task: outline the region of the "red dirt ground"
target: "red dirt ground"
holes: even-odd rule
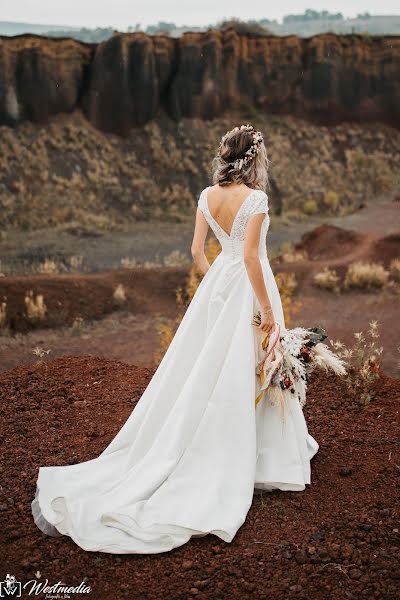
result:
[[[46,318],[44,324],[47,328],[71,324],[77,316],[87,320],[95,320],[103,318],[116,309],[113,299],[113,293],[118,284],[123,284],[127,298],[124,308],[135,314],[153,314],[157,311],[166,316],[171,316],[171,309],[175,304],[176,287],[184,284],[188,269],[172,267],[161,267],[150,269],[138,268],[128,269],[117,269],[100,273],[75,275],[68,274],[7,276],[0,278],[0,299],[7,297],[7,325],[12,332],[26,332],[33,329],[24,316],[26,309],[24,301],[26,293],[32,290],[34,295],[42,294],[47,308]]]
[[[150,269],[120,269],[93,274],[71,275],[32,275],[0,278],[0,298],[6,294],[8,298],[8,323],[12,332],[27,332],[18,336],[0,336],[0,371],[12,368],[19,364],[33,362],[32,348],[39,346],[51,350],[51,358],[67,355],[88,354],[119,359],[130,364],[149,366],[154,364],[154,355],[159,340],[156,328],[158,316],[169,318],[176,315],[176,287],[184,285],[188,272],[188,267]],[[393,233],[385,237],[369,234],[360,234],[330,225],[323,225],[304,235],[297,249],[307,251],[308,259],[293,263],[284,263],[278,258],[271,262],[274,272],[287,271],[295,274],[298,285],[294,298],[300,303],[298,312],[293,315],[290,326],[319,324],[327,330],[330,338],[352,344],[354,332],[365,331],[370,320],[377,320],[381,326],[381,342],[384,347],[383,368],[388,374],[399,376],[399,339],[400,333],[398,312],[400,285],[393,285],[376,292],[343,291],[337,294],[317,288],[313,283],[314,274],[326,267],[335,268],[342,281],[348,265],[357,260],[380,261],[387,267],[393,258],[400,258],[400,234]],[[24,318],[24,295],[30,288],[36,293],[43,293],[49,309],[47,328],[27,331],[30,326]],[[126,288],[127,300],[123,311],[117,310],[112,301],[112,293],[119,282]],[[59,327],[71,323],[76,316],[84,317],[84,326],[81,332]]]
[[[30,510],[39,466],[69,464],[95,458],[114,437],[131,412],[154,371],[90,356],[62,358],[43,364],[18,367],[0,375],[0,408],[3,427],[1,442],[3,458],[0,468],[2,497],[0,501],[1,555],[0,572],[13,574],[23,583],[41,573],[41,580],[78,585],[84,578],[91,587],[90,600],[182,600],[193,597],[215,600],[252,598],[285,600],[295,598],[311,600],[376,598],[382,600],[394,600],[399,597],[400,581],[399,546],[399,484],[400,466],[399,413],[400,381],[384,377],[374,386],[375,400],[365,409],[358,408],[349,396],[342,381],[331,375],[315,375],[311,381],[305,410],[310,432],[320,444],[320,450],[313,462],[312,486],[303,492],[277,492],[255,496],[246,521],[230,545],[211,535],[190,541],[184,546],[160,555],[116,555],[83,552],[69,537],[49,538],[36,529]]]
[[[360,244],[365,237],[361,234],[331,225],[322,225],[304,234],[301,241],[296,247],[300,250],[305,250],[309,258],[313,260],[318,260],[326,258],[341,257],[346,257],[349,253],[354,251]]]
[[[306,326],[319,325],[325,328],[330,338],[335,340],[339,339],[347,345],[352,345],[355,332],[367,331],[369,321],[376,320],[380,325],[381,343],[384,348],[382,364],[385,371],[395,376],[399,375],[399,340],[400,332],[399,309],[400,286],[394,283],[381,290],[367,292],[355,290],[342,290],[339,295],[316,287],[313,282],[314,275],[327,267],[336,270],[342,284],[348,265],[356,261],[372,262],[380,262],[387,268],[392,260],[400,257],[400,233],[381,238],[368,234],[363,235],[330,225],[323,225],[305,235],[295,248],[307,252],[307,259],[292,263],[283,263],[279,257],[271,262],[274,273],[279,271],[295,273],[297,285],[295,297],[299,304],[298,310],[292,317],[291,326]]]

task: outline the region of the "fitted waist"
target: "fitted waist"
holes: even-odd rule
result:
[[[224,259],[230,262],[244,262],[244,242],[231,240],[233,241],[224,240],[221,244],[222,250],[221,254]],[[264,244],[260,244],[259,252],[259,256],[260,260],[268,258],[267,253],[266,247]]]

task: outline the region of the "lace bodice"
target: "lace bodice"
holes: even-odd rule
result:
[[[223,254],[228,257],[234,259],[243,259],[244,242],[247,223],[250,217],[255,214],[264,213],[265,215],[260,234],[260,239],[259,252],[260,258],[267,257],[266,246],[266,238],[269,226],[269,218],[268,197],[266,193],[261,190],[253,190],[242,203],[236,215],[229,234],[221,227],[213,217],[209,209],[207,199],[209,187],[202,190],[198,200],[198,206],[202,212],[207,222],[217,238],[221,245]]]

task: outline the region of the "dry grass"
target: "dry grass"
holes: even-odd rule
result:
[[[60,273],[64,270],[62,265],[52,259],[46,258],[43,262],[39,264],[38,268],[38,272],[44,274],[56,274]]]
[[[2,158],[0,177],[0,208],[4,230],[18,228],[25,230],[56,226],[62,230],[77,229],[90,232],[123,228],[132,221],[153,218],[179,220],[192,217],[198,193],[209,180],[210,165],[219,137],[231,127],[231,118],[220,118],[208,123],[186,119],[178,124],[167,121],[152,121],[144,127],[135,129],[126,139],[100,134],[78,115],[69,116],[67,123],[55,120],[45,128],[26,122],[14,129],[0,126],[0,154]],[[367,200],[395,191],[400,185],[400,132],[383,125],[340,125],[333,127],[322,127],[285,116],[264,116],[254,115],[253,124],[266,133],[266,142],[273,161],[271,172],[284,200],[284,214],[301,215],[325,212],[341,214],[352,210]]]
[[[73,335],[80,335],[84,332],[85,328],[85,322],[83,318],[79,316],[75,317],[73,322],[72,323],[71,328]]]
[[[0,303],[0,331],[4,331],[6,329],[7,325],[7,302],[5,297]]]
[[[396,282],[400,284],[400,258],[396,258],[398,259],[393,259],[390,264],[389,270],[391,279]]]
[[[166,320],[159,316],[157,326],[160,342],[158,351],[154,355],[155,362],[159,363],[164,355],[169,346],[184,315],[186,309],[193,297],[203,277],[203,275],[194,262],[193,262],[184,288],[180,287],[176,290],[176,296],[177,316],[172,320]],[[207,241],[205,245],[205,253],[210,264],[214,263],[213,262],[220,252],[221,248],[219,243],[213,235]]]
[[[277,251],[277,255],[282,263],[294,263],[303,260],[307,259],[307,251],[302,251],[296,250],[296,249],[292,242],[288,241],[283,241],[279,246]],[[272,259],[271,252],[269,252],[270,259]]]
[[[39,264],[37,268],[37,272],[50,275],[68,272],[78,272],[82,270],[83,258],[82,256],[72,255],[67,258],[65,263],[49,258],[45,258],[45,260]]]
[[[114,304],[118,306],[122,306],[126,301],[127,300],[126,295],[126,291],[123,285],[124,284],[118,284],[114,290],[113,293],[113,300]]]
[[[179,250],[174,250],[164,257],[163,262],[165,266],[170,267],[179,267],[188,265],[190,261],[187,255],[183,253]]]
[[[138,266],[138,262],[136,258],[124,257],[126,258],[121,259],[120,263],[122,267],[128,269],[132,269]]]
[[[380,289],[388,283],[389,273],[380,263],[365,263],[360,261],[350,265],[347,270],[344,281],[344,287],[347,289],[357,289],[366,291],[376,289]]]
[[[43,294],[38,294],[34,297],[32,289],[26,293],[24,300],[26,309],[25,315],[28,322],[32,324],[37,324],[45,320],[47,312],[47,308],[45,304]]]
[[[68,259],[68,264],[70,268],[71,271],[76,272],[82,271],[83,263],[83,256],[79,255],[71,255]]]
[[[45,360],[48,356],[51,351],[50,349],[45,350],[42,347],[36,346],[32,351],[34,355],[38,357],[38,359],[35,364],[42,365]]]
[[[308,259],[307,258],[307,253],[304,251],[298,251],[294,250],[293,252],[287,252],[281,255],[280,258],[281,262],[286,263],[294,263]]]
[[[326,192],[323,198],[323,203],[325,207],[327,207],[330,212],[337,212],[338,209],[340,204],[339,199],[339,197],[337,193],[333,191],[330,191]]]
[[[383,351],[383,347],[379,345],[379,327],[377,321],[372,321],[366,333],[365,332],[354,333],[355,341],[352,347],[346,347],[341,341],[331,342],[334,348],[339,357],[345,361],[349,366],[347,370],[346,382],[349,390],[357,403],[364,407],[368,405],[372,399],[371,390],[371,386],[380,376],[380,364]]]
[[[317,203],[315,199],[310,198],[303,202],[302,208],[304,213],[311,216],[315,215],[319,212],[319,208]]]
[[[293,296],[297,288],[297,281],[294,273],[286,272],[278,272],[275,277],[279,289],[284,313],[286,326],[289,325],[294,314],[300,309],[301,303],[299,300],[294,300]]]
[[[316,286],[322,289],[328,290],[336,293],[340,291],[339,284],[339,277],[336,271],[325,267],[322,271],[314,275],[313,281]]]

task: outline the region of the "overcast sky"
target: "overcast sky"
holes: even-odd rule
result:
[[[195,5],[189,0],[150,0],[138,2],[131,0],[0,0],[0,21],[17,21],[35,23],[93,27],[102,26],[110,26],[120,29],[139,23],[144,26],[162,21],[171,21],[177,24],[204,25],[234,16],[245,20],[265,18],[281,20],[282,16],[291,13],[302,13],[307,8],[319,10],[327,9],[331,12],[341,12],[348,18],[367,11],[373,14],[400,14],[400,0],[309,0],[305,2],[301,0],[282,0],[278,2],[266,2],[266,0],[202,0]]]

